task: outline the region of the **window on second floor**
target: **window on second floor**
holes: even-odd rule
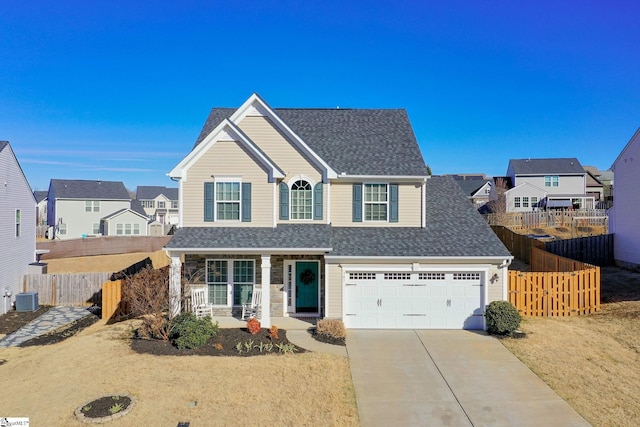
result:
[[[312,197],[312,185],[308,182],[303,180],[299,180],[294,182],[291,188],[291,219],[312,219],[313,204]]]
[[[142,200],[141,203],[144,209],[145,208],[151,208],[151,209],[155,208],[155,201],[153,200]]]
[[[158,201],[158,209],[164,209],[165,207],[165,201]]]
[[[544,177],[545,181],[545,187],[558,187],[559,185],[559,176],[546,176]]]
[[[216,219],[219,220],[240,220],[240,182],[217,182],[216,185],[215,199]]]
[[[178,209],[178,201],[172,201],[171,204],[171,209]]]
[[[364,184],[364,217],[365,221],[387,221],[388,207],[388,191],[387,184]]]
[[[85,212],[100,212],[100,201],[85,201]]]

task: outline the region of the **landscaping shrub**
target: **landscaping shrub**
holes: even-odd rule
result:
[[[180,349],[190,349],[197,348],[205,344],[211,338],[217,335],[218,329],[218,324],[213,324],[210,316],[198,319],[193,313],[182,313],[173,319],[173,324],[171,334],[171,338],[174,344]]]
[[[249,332],[253,335],[255,335],[259,333],[261,329],[261,325],[259,321],[255,318],[250,318],[247,322],[247,328]]]
[[[495,335],[510,335],[516,330],[517,330],[521,321],[521,316],[514,305],[507,301],[492,301],[487,307],[485,314],[488,332]]]
[[[317,322],[316,329],[316,334],[327,336],[336,339],[346,339],[346,330],[342,321],[338,319],[322,319]]]

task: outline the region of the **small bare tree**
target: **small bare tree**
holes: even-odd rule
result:
[[[491,210],[492,214],[491,224],[496,225],[501,225],[505,226],[508,225],[509,216],[507,212],[507,203],[506,199],[507,183],[504,178],[500,177],[495,179],[494,186],[494,195],[492,200],[488,202],[488,206]]]

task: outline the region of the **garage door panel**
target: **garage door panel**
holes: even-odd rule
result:
[[[367,328],[462,329],[482,329],[484,325],[481,304],[483,288],[480,280],[481,274],[476,272],[447,273],[443,272],[423,273],[375,273],[367,272],[351,278],[345,290],[345,326],[352,328]]]

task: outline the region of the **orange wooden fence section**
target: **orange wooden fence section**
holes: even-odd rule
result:
[[[123,280],[116,280],[103,283],[102,288],[102,319],[110,319],[116,315],[121,306],[122,294],[122,288]]]
[[[592,313],[600,309],[600,267],[594,266],[554,255],[537,248],[532,248],[531,257],[531,265],[533,272],[508,271],[508,299],[524,316],[546,316],[559,317]]]

